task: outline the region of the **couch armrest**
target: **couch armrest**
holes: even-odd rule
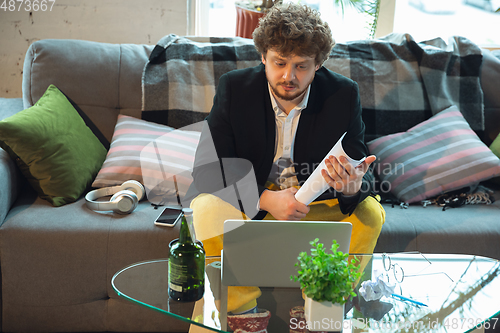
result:
[[[0,148],[0,225],[2,224],[13,203],[17,198],[21,184],[21,175],[15,163],[6,151]],[[0,98],[0,120],[4,119],[24,109],[23,106],[22,98]]]
[[[14,161],[10,157],[6,151],[0,148],[0,226],[4,220],[12,205],[17,198],[18,194],[18,188],[20,185],[20,173]]]

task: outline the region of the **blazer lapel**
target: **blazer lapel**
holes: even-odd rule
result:
[[[267,79],[264,91],[264,96],[265,124],[264,133],[261,134],[265,137],[265,147],[263,147],[264,153],[264,157],[261,165],[259,168],[262,172],[263,178],[264,176],[266,180],[271,170],[272,164],[274,159],[276,140],[276,128],[275,115],[272,106],[268,90]]]
[[[299,122],[296,133],[293,159],[295,163],[302,162],[307,162],[307,153],[308,147],[312,147],[309,140],[313,137],[314,129],[314,122],[316,118],[316,114],[314,110],[317,110],[316,105],[318,97],[316,88],[313,80],[311,88],[307,107],[302,111],[300,117]]]

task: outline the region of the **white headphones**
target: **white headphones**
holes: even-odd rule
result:
[[[85,198],[87,207],[92,210],[97,211],[113,211],[120,214],[130,214],[137,206],[139,201],[143,199],[145,192],[143,185],[139,182],[134,180],[130,180],[123,183],[122,185],[98,189],[88,192]],[[101,197],[109,196],[112,195],[109,201],[94,201]]]

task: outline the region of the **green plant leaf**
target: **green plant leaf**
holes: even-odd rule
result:
[[[323,244],[317,238],[309,243],[312,247],[309,255],[305,252],[301,252],[298,257],[298,262],[294,265],[300,267],[297,276],[291,276],[292,280],[300,282],[301,287],[306,295],[316,301],[328,301],[334,303],[344,304],[349,296],[355,295],[353,290],[355,281],[362,275],[355,264],[360,261],[355,257],[349,264],[347,259],[349,254],[338,251],[339,244],[334,239],[332,242],[331,253],[327,253]]]

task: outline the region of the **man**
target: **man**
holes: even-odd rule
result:
[[[321,20],[318,13],[305,6],[289,4],[273,7],[260,22],[259,26],[253,33],[254,44],[262,57],[262,64],[256,67],[233,71],[221,76],[212,108],[207,120],[213,142],[219,159],[230,158],[240,158],[250,161],[255,173],[259,198],[258,205],[259,213],[253,219],[350,221],[354,226],[350,249],[350,253],[372,253],[385,218],[385,212],[376,199],[370,196],[373,176],[368,167],[377,157],[368,154],[364,141],[364,124],[361,118],[361,108],[357,83],[321,66],[328,57],[334,44],[328,25]],[[195,198],[191,204],[197,236],[204,244],[207,255],[219,255],[222,248],[223,222],[227,219],[242,219],[242,212],[214,195],[204,193]],[[331,188],[309,206],[297,201],[294,195],[320,162],[344,133],[343,147],[348,156],[355,159],[366,159],[357,167],[351,166],[346,159],[329,156],[325,161],[326,169],[322,171],[322,175]],[[228,311],[242,312],[255,305],[254,298],[259,296],[258,291],[249,290],[238,295],[239,302],[228,304]],[[205,168],[194,169],[194,179],[209,178]],[[201,159],[201,153],[197,151],[197,160]]]

